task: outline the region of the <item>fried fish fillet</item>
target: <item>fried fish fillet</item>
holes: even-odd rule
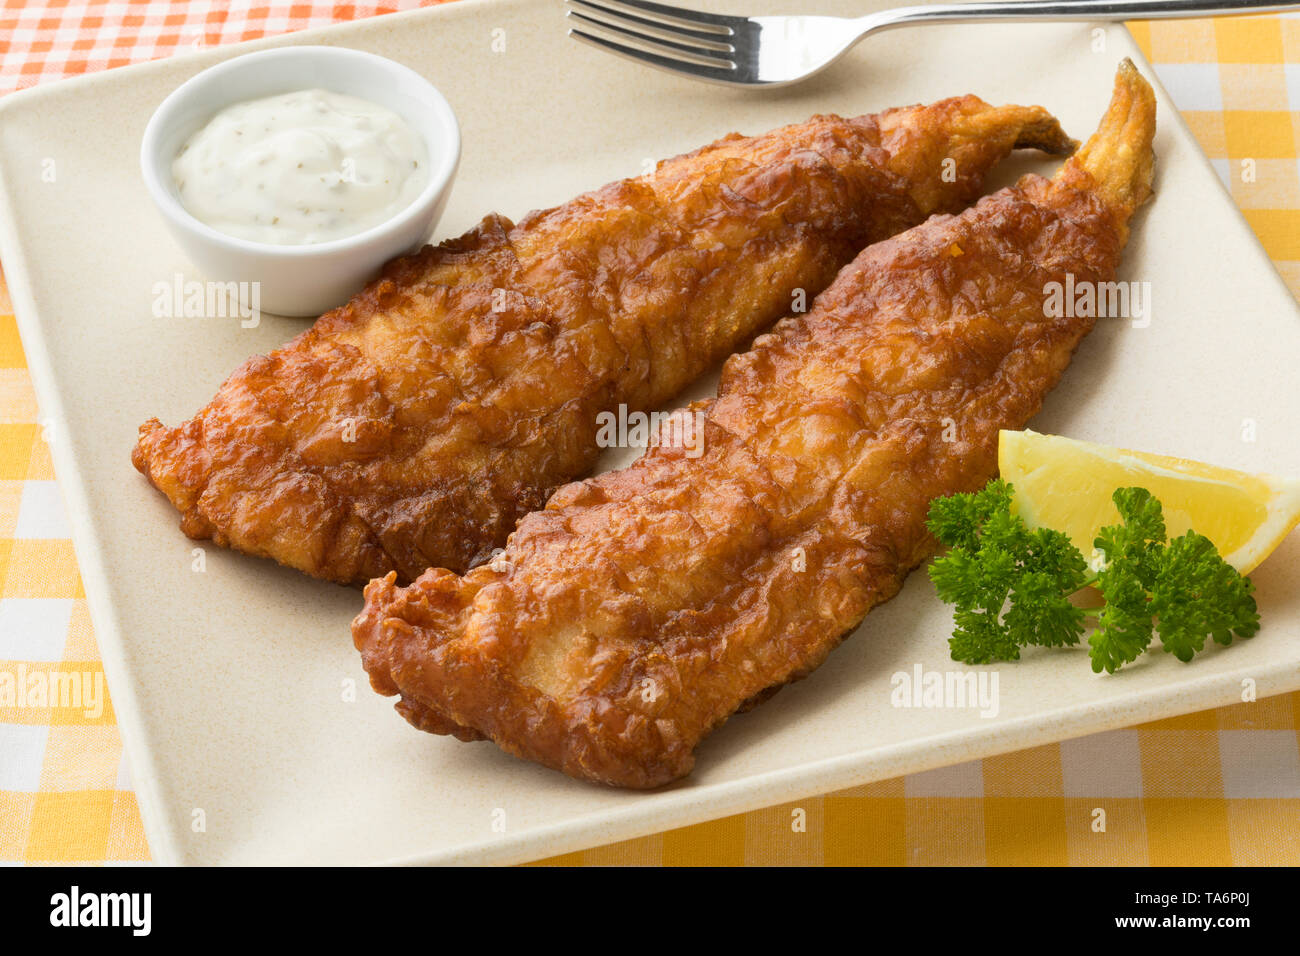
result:
[[[1155,103],[1149,86],[1126,60],[1100,130],[1050,181],[1031,175],[957,216],[943,216],[870,248],[844,269],[806,315],[788,317],[725,365],[718,396],[678,414],[703,414],[705,443],[697,459],[669,441],[651,449],[632,466],[561,488],[542,511],[524,517],[500,558],[463,576],[437,568],[401,589],[392,576],[370,583],[352,633],[375,690],[402,697],[396,708],[416,727],[469,740],[487,736],[508,752],[592,781],[635,788],[653,787],[689,773],[700,740],[732,715],[815,669],[872,607],[890,598],[933,547],[924,522],[934,497],[977,488],[995,474],[998,430],[1023,427],[1058,380],[1094,319],[1045,316],[1046,285],[1072,274],[1078,283],[1112,280],[1127,238],[1129,218],[1150,193]]]
[[[521,514],[541,507],[553,489],[589,471],[598,452],[596,417],[603,410],[654,408],[787,312],[796,289],[812,298],[867,244],[897,233],[937,212],[959,210],[979,196],[985,173],[1016,146],[1068,153],[1074,145],[1045,111],[1035,107],[994,107],[971,96],[850,119],[825,115],[754,138],[730,137],[659,165],[652,174],[606,186],[560,207],[531,214],[517,225],[493,215],[464,236],[390,263],[379,280],[286,345],[237,369],[198,416],[172,429],[153,419],[142,426],[132,462],[180,509],[185,534],[281,562],[315,576],[358,585],[393,570],[405,582],[432,565],[464,572],[503,544]]]

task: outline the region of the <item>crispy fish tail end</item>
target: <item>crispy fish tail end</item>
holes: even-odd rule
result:
[[[1034,149],[1051,155],[1068,156],[1078,148],[1078,141],[1067,135],[1060,125],[1058,120],[1040,107],[1019,107],[1009,106],[1002,109],[1019,111],[1025,115],[1014,144],[1014,149]]]
[[[926,216],[939,212],[958,213],[985,192],[985,178],[989,170],[1016,149],[1034,149],[1054,155],[1070,155],[1079,144],[1065,133],[1056,119],[1043,107],[1015,105],[993,106],[973,94],[942,100],[928,105],[890,109],[876,115],[891,170],[910,183],[909,192],[918,209]],[[916,177],[916,170],[942,168],[946,177]]]
[[[1136,210],[1151,197],[1155,157],[1152,146],[1154,137],[1156,105],[1153,90],[1129,59],[1125,58],[1119,66],[1111,102],[1096,131],[1076,154],[1063,166],[1054,179],[1057,184],[1069,184],[1085,174],[1087,178],[1086,188],[1105,202],[1115,214],[1121,236],[1127,241],[1129,220]]]

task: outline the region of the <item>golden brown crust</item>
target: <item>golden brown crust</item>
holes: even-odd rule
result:
[[[500,559],[463,577],[437,568],[403,590],[390,577],[371,583],[352,632],[376,691],[403,696],[399,709],[418,727],[467,739],[486,735],[507,751],[589,780],[629,787],[652,787],[688,773],[698,741],[748,702],[812,671],[873,606],[890,598],[931,547],[924,522],[932,497],[977,488],[995,473],[998,429],[1021,427],[1036,413],[1094,320],[1045,316],[1046,285],[1072,273],[1076,282],[1110,280],[1120,259],[1130,206],[1112,201],[1113,164],[1129,169],[1134,195],[1149,186],[1150,162],[1127,163],[1123,150],[1150,152],[1154,112],[1107,116],[1087,167],[1071,159],[1052,182],[1031,176],[954,217],[942,216],[864,251],[802,315],[787,318],[726,364],[717,399],[692,407],[705,416],[704,454],[692,460],[685,447],[656,446],[631,467],[562,487],[543,510],[523,518]],[[1139,76],[1121,73],[1120,85],[1141,84]],[[1131,127],[1123,138],[1113,135],[1121,119]]]
[[[625,402],[629,411],[657,406],[790,309],[792,290],[820,291],[864,245],[907,228],[932,212],[959,209],[978,195],[985,171],[1019,143],[1059,151],[1072,144],[1041,108],[990,107],[973,96],[891,112],[883,119],[822,116],[754,138],[733,136],[662,164],[650,175],[611,184],[557,208],[531,214],[517,225],[494,215],[458,239],[390,263],[376,282],[276,352],[247,361],[194,419],[172,429],[153,419],[141,427],[132,462],[181,510],[184,533],[278,561],[319,577],[356,585],[394,570],[404,582],[432,565],[464,571],[500,547],[520,516],[542,506],[553,488],[588,471],[597,455],[595,415]]]

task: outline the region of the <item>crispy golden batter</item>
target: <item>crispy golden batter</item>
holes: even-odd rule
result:
[[[541,512],[523,518],[500,559],[462,576],[430,569],[408,588],[397,588],[393,575],[371,583],[352,632],[376,691],[403,696],[397,708],[417,727],[466,739],[488,736],[506,750],[590,781],[649,788],[688,773],[699,741],[736,711],[812,671],[873,606],[891,597],[932,546],[924,523],[932,497],[979,487],[995,474],[998,429],[1023,427],[1061,375],[1094,320],[1044,316],[1045,285],[1072,273],[1078,282],[1111,280],[1127,235],[1127,220],[1149,193],[1155,104],[1149,87],[1126,60],[1113,101],[1095,138],[1050,181],[1032,175],[956,217],[940,217],[869,249],[845,269],[805,315],[787,318],[726,364],[717,399],[694,407],[705,416],[705,452],[693,461],[682,447],[657,446],[629,468],[563,487]]]
[[[464,571],[500,547],[522,513],[541,507],[554,487],[587,473],[596,458],[596,415],[625,402],[629,411],[655,407],[789,310],[794,289],[814,296],[864,245],[906,229],[935,211],[958,210],[978,196],[986,171],[1018,145],[1064,153],[1074,145],[1041,108],[992,107],[970,96],[848,120],[826,115],[755,138],[731,137],[663,164],[644,178],[621,181],[515,224],[493,216],[464,236],[391,263],[379,280],[281,349],[245,363],[195,418],[173,429],[153,419],[142,426],[132,462],[181,510],[184,533],[278,561],[319,577],[357,585],[393,570],[405,582],[432,565]]]

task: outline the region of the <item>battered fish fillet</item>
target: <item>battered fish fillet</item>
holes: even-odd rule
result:
[[[825,115],[754,138],[731,137],[659,165],[651,175],[612,184],[555,209],[531,214],[518,225],[494,215],[460,238],[390,263],[379,280],[276,352],[249,360],[226,381],[212,402],[186,423],[172,429],[153,419],[142,426],[132,462],[180,509],[185,534],[274,560],[318,577],[359,585],[393,570],[405,582],[432,565],[463,572],[501,546],[521,515],[541,507],[555,487],[588,473],[598,453],[596,415],[625,403],[629,412],[657,406],[790,310],[795,289],[812,298],[866,245],[908,228],[935,212],[959,210],[980,195],[984,174],[1016,146],[1068,153],[1075,145],[1040,107],[992,107],[971,96],[851,119]]]
[[[352,633],[376,691],[403,697],[396,709],[420,729],[467,738],[489,737],[505,750],[587,780],[634,788],[650,788],[687,774],[700,740],[734,713],[814,670],[872,607],[890,598],[934,546],[924,524],[933,497],[980,487],[995,474],[998,430],[1025,426],[1061,375],[1094,319],[1045,317],[1045,285],[1072,273],[1077,283],[1112,279],[1127,238],[1129,217],[1150,194],[1155,103],[1149,86],[1126,60],[1098,134],[1049,181],[1032,175],[956,217],[939,217],[860,254],[802,316],[788,317],[725,366],[718,397],[679,413],[705,416],[704,454],[694,459],[666,442],[629,467],[559,489],[544,511],[525,516],[500,559],[462,576],[436,568],[403,590],[390,575],[369,585]]]

